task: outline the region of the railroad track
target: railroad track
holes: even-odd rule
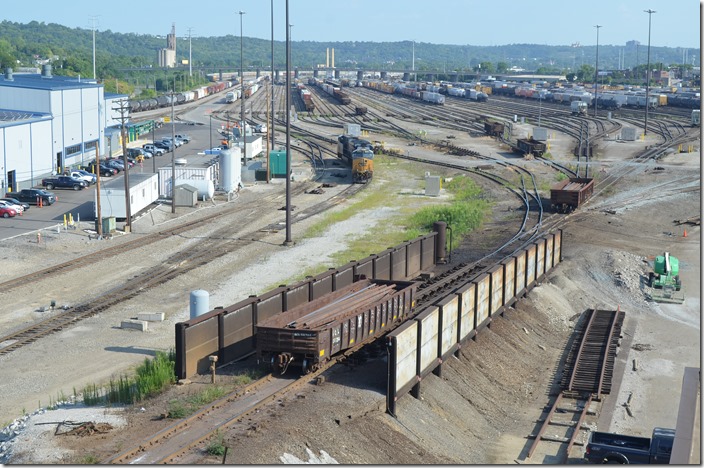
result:
[[[579,443],[577,438],[593,401],[602,399],[602,395],[610,394],[612,382],[614,364],[618,349],[625,312],[619,310],[613,311],[591,309],[586,312],[583,321],[584,325],[577,333],[567,358],[560,385],[561,390],[543,417],[541,425],[527,453],[527,458],[532,458],[541,440],[561,443],[556,456],[554,450],[547,456],[556,457],[558,463],[566,463],[572,446]],[[555,436],[554,432],[564,431],[565,436]],[[553,434],[545,435],[549,426]]]
[[[156,287],[232,252],[259,241],[274,232],[279,232],[283,228],[278,222],[263,227],[242,232],[236,238],[231,238],[232,228],[227,226],[218,230],[184,250],[177,252],[161,264],[144,271],[139,275],[128,280],[119,286],[73,308],[66,310],[59,310],[51,317],[44,319],[4,336],[0,337],[0,355],[7,354],[78,321],[94,315]],[[298,212],[292,218],[292,223],[299,222],[335,206],[365,186],[359,185],[351,185],[337,195]],[[45,276],[56,274],[94,262],[99,258],[105,259],[105,250],[100,258],[91,253],[85,262],[82,257],[37,273]],[[170,235],[177,235],[194,228],[193,224],[200,226],[216,217],[232,213],[233,209],[226,209],[224,213],[209,216],[201,220],[148,236],[153,242],[166,232]],[[260,211],[252,208],[261,206],[261,198],[241,219],[242,225],[256,225]],[[115,248],[110,252],[113,256],[145,245],[140,239]],[[270,196],[272,202],[279,198],[277,194]],[[35,276],[28,274],[24,281]]]

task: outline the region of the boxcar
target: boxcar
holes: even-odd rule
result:
[[[300,367],[303,373],[316,370],[320,364],[342,351],[370,341],[392,329],[394,324],[399,323],[413,311],[417,283],[410,282],[363,279],[320,298],[276,315],[257,324],[256,331],[257,356],[260,362],[269,363],[276,372],[285,373],[290,366]]]
[[[592,196],[594,187],[594,180],[591,178],[569,178],[557,184],[551,188],[551,206],[553,210],[564,213],[572,211],[580,206]]]

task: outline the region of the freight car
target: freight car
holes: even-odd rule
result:
[[[551,207],[554,211],[564,213],[570,212],[579,207],[583,204],[592,196],[594,187],[594,179],[590,178],[569,178],[557,184],[551,188]]]
[[[547,148],[545,143],[534,140],[532,136],[528,139],[518,139],[516,147],[518,151],[524,154],[532,154],[536,156],[541,156],[545,153]]]
[[[300,367],[303,374],[314,371],[323,363],[335,355],[346,350],[371,341],[389,331],[414,311],[417,283],[411,282],[362,279],[344,288],[307,303],[275,315],[257,324],[256,329],[256,349],[259,362],[269,363],[275,371],[283,374],[291,366]]]
[[[344,161],[351,168],[353,183],[367,183],[373,178],[373,157],[374,159],[373,147],[369,141],[348,135],[343,135],[338,138],[338,157]]]
[[[490,136],[499,137],[503,137],[505,127],[504,123],[500,122],[493,121],[484,122],[484,129],[486,134]]]

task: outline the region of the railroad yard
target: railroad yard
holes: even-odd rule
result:
[[[700,223],[683,221],[701,216],[699,129],[655,113],[647,137],[626,142],[617,138],[623,126],[638,126],[639,115],[625,111],[612,119],[569,116],[569,109],[543,104],[539,115],[549,132],[549,159],[513,153],[507,144],[485,134],[482,114],[510,119],[517,114],[528,120],[512,124],[512,138],[527,138],[534,131],[536,104],[501,98],[465,105],[446,100],[444,108],[385,96],[369,89],[350,89],[351,104],[345,108],[311,85],[317,114],[297,116],[295,146],[305,150],[303,139],[315,142],[328,169],[317,179],[305,153],[295,153],[293,193],[293,246],[283,247],[283,181],[247,185],[230,203],[221,198],[172,214],[165,204],[134,221],[133,233],[98,242],[82,230],[47,233],[39,246],[30,235],[17,237],[0,244],[4,267],[0,297],[7,312],[0,317],[0,337],[59,312],[46,309],[49,304],[94,307],[85,318],[0,356],[3,424],[80,392],[86,385],[113,380],[155,354],[174,347],[174,324],[189,320],[188,293],[199,288],[210,292],[210,307],[225,306],[342,264],[337,255],[384,232],[400,230],[403,213],[449,199],[444,190],[439,198],[424,196],[425,175],[474,178],[491,204],[491,216],[452,252],[449,264],[435,266],[437,276],[458,264],[476,262],[525,231],[562,229],[562,260],[533,288],[443,364],[441,376],[430,374],[423,378],[419,399],[407,393],[397,401],[395,419],[384,411],[388,368],[383,340],[288,392],[280,394],[214,435],[227,447],[225,463],[266,464],[318,462],[349,464],[543,464],[580,463],[589,428],[648,437],[653,427],[675,427],[685,366],[700,368]],[[65,405],[30,417],[0,451],[2,463],[79,463],[87,460],[150,463],[160,460],[157,448],[126,460],[115,458],[177,422],[167,416],[171,403],[213,386],[205,374],[129,408]],[[574,331],[589,308],[625,312],[610,392],[601,402],[592,402],[572,449],[567,453],[564,428],[549,427],[547,436],[532,450],[533,440],[557,394]],[[370,132],[364,136],[396,154],[375,158],[374,178],[365,185],[350,185],[351,176],[335,160],[335,138],[359,105],[369,109],[365,118],[353,118]],[[667,251],[679,259],[685,301],[682,305],[649,302],[647,280],[654,257]],[[552,214],[548,198],[560,172],[595,178],[593,197],[570,214]],[[168,461],[185,464],[221,463],[224,456],[207,454],[205,441]],[[165,319],[143,332],[121,329],[119,323],[142,312],[165,312]],[[54,434],[60,421],[110,424],[86,436]],[[217,384],[234,389],[237,374],[253,364],[251,358],[217,369]],[[573,156],[585,127],[602,135],[590,160]],[[11,279],[79,258],[81,263],[9,286]],[[244,403],[287,379],[273,379],[240,396]],[[306,234],[329,213],[352,209],[347,218],[327,220],[315,234]],[[252,105],[253,119],[263,122],[265,100],[260,92]],[[180,119],[196,119],[197,109],[182,109]],[[283,87],[274,87],[278,104],[283,100]],[[676,151],[682,142],[693,147],[691,152]],[[543,199],[540,204],[528,195],[537,191]],[[329,183],[321,194],[310,191]]]

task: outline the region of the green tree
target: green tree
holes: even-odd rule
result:
[[[509,64],[505,62],[501,61],[497,63],[496,67],[497,73],[505,73],[507,72],[509,68]]]
[[[595,73],[595,69],[592,65],[584,64],[577,71],[577,81],[593,81]]]

